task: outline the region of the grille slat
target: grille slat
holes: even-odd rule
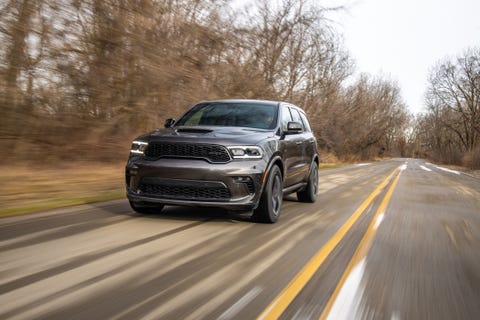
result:
[[[254,194],[255,190],[254,182],[251,180],[250,180],[246,183],[249,193],[250,194]]]
[[[225,163],[230,161],[231,159],[229,152],[225,147],[217,145],[199,144],[188,144],[157,142],[150,142],[145,152],[145,156],[152,158],[159,158],[163,157],[176,158],[186,158],[203,159],[213,163]]]
[[[143,183],[139,186],[142,193],[174,199],[187,200],[217,201],[230,199],[231,195],[229,189],[225,187],[208,187],[208,188],[196,186],[189,186],[177,185],[177,186],[165,184],[153,184]]]

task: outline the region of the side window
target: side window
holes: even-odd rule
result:
[[[282,131],[286,131],[287,129],[288,122],[289,122],[293,121],[288,107],[282,107],[281,112],[281,127]]]
[[[293,120],[293,121],[298,122],[301,124],[303,124],[303,122],[300,115],[299,111],[295,109],[292,108],[290,109],[292,114]]]
[[[311,132],[311,128],[307,118],[305,114],[301,112],[300,111],[300,115],[306,132]]]

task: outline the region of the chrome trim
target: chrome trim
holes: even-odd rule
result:
[[[141,145],[148,145],[148,142],[138,141],[135,140],[131,143],[134,144],[135,143]]]

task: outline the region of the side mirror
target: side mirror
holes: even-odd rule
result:
[[[303,132],[303,126],[301,123],[297,122],[288,122],[287,126],[287,130],[286,134],[298,134]]]
[[[175,119],[171,118],[170,118],[166,120],[164,124],[164,127],[167,128],[171,128],[175,123],[176,122]]]

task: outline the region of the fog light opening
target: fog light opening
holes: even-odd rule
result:
[[[246,176],[235,176],[237,177],[233,177],[234,181],[238,183],[247,183],[252,181],[252,179],[250,177]]]
[[[254,194],[255,190],[254,184],[252,178],[248,176],[235,176],[233,178],[236,183],[239,183],[244,184],[247,189],[249,194]]]

